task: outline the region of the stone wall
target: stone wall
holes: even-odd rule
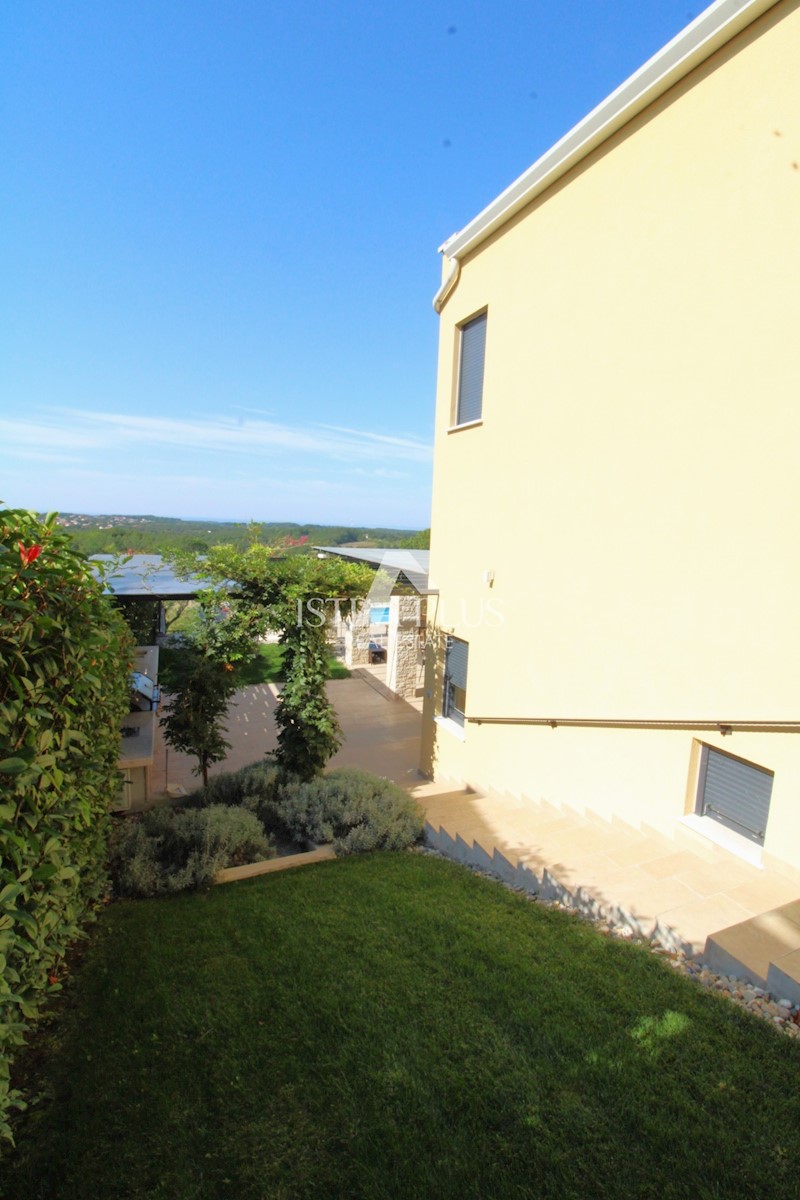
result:
[[[345,645],[345,665],[350,668],[368,665],[370,661],[370,603],[365,603],[358,606],[354,605],[352,613],[345,625],[344,637]]]
[[[386,686],[400,697],[415,697],[417,689],[420,669],[419,627],[420,623],[420,596],[395,595],[390,598]]]

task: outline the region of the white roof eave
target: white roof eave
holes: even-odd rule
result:
[[[447,240],[439,250],[450,259],[460,260],[588,154],[780,0],[717,0],[586,116],[466,226]]]

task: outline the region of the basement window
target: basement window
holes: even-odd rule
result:
[[[708,818],[759,847],[764,845],[774,775],[770,770],[704,744],[701,756],[696,810],[699,816]]]

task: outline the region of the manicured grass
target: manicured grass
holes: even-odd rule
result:
[[[254,657],[248,662],[237,665],[237,681],[240,686],[244,686],[283,680],[283,649],[280,645],[269,643],[260,646]]]
[[[283,662],[283,647],[272,643],[261,645],[253,659],[237,668],[237,680],[240,686],[282,681],[284,677]],[[341,661],[329,654],[328,663],[328,678],[332,679],[349,678],[351,673]]]
[[[283,649],[280,645],[270,643],[261,645],[253,658],[248,662],[238,666],[236,677],[238,686],[243,686],[282,681],[284,677],[283,668]],[[169,689],[170,674],[180,650],[165,648],[160,651],[160,676],[165,688]],[[328,674],[331,679],[349,678],[351,673],[338,659],[330,655],[328,663]]]
[[[46,1068],[52,1098],[35,1109],[19,1133],[19,1152],[0,1176],[0,1192],[10,1200],[274,1198],[436,1200],[531,1198],[795,1198],[800,1161],[800,1047],[721,998],[701,992],[646,951],[607,939],[573,917],[537,906],[448,862],[415,854],[379,854],[292,871],[173,900],[115,904],[107,910],[66,1003]]]

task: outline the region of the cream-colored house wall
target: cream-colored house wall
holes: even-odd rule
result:
[[[663,721],[787,721],[800,720],[797,517],[800,512],[800,354],[797,349],[800,280],[800,6],[793,0],[772,9],[503,227],[468,258],[441,314],[430,586],[439,588],[436,624],[470,642],[467,715]],[[429,679],[424,767],[445,777],[563,802],[682,814],[693,735],[777,771],[767,843],[793,838],[800,863],[800,734],[706,734],[465,726],[463,740],[432,722],[440,681]],[[458,325],[485,307],[488,313],[482,424],[451,432]]]
[[[709,745],[774,771],[774,780],[764,853],[800,869],[800,818],[797,801],[800,784],[800,748],[796,734],[740,734],[724,737],[712,732],[694,733],[687,731],[487,726],[469,726],[463,743],[443,724],[436,727],[434,772],[438,778],[482,791],[594,813],[607,819],[619,817],[638,828],[643,827],[670,834],[684,815],[694,812],[697,787],[697,763],[692,754],[693,745]]]

